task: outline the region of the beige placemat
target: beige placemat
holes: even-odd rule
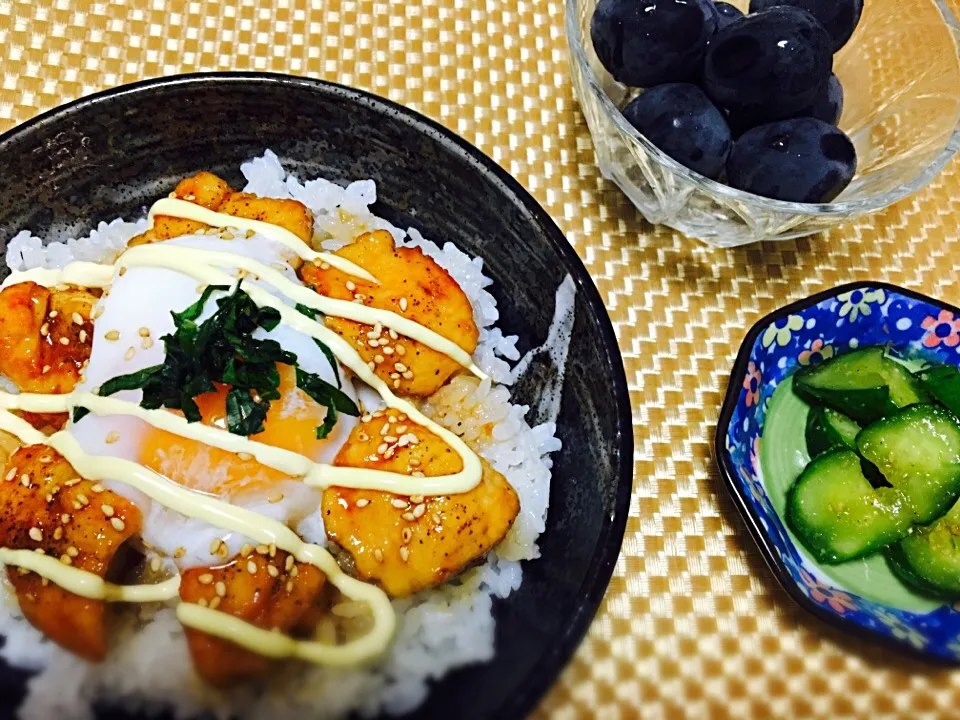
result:
[[[561,226],[595,278],[619,333],[635,414],[635,490],[623,553],[600,613],[576,658],[536,713],[540,717],[808,717],[947,717],[960,715],[960,674],[923,665],[829,629],[794,607],[767,570],[719,479],[710,453],[714,428],[732,359],[749,324],[779,304],[855,278],[891,281],[960,303],[955,277],[959,268],[960,166],[955,162],[928,190],[865,222],[810,239],[717,252],[644,222],[613,186],[598,176],[587,128],[572,95],[560,0],[316,0],[164,1],[97,2],[0,0],[0,130],[86,93],[145,78],[199,70],[264,70],[311,75],[374,91],[437,119],[483,149],[529,189]]]

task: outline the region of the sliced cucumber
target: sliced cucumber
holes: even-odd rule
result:
[[[928,402],[930,398],[919,381],[897,362],[886,356],[884,347],[872,346],[838,356],[820,365],[801,369],[795,376],[794,386],[800,394],[812,399],[848,416],[860,423],[866,425],[898,409],[915,403]]]
[[[927,391],[956,416],[960,418],[960,368],[948,365],[936,365],[919,371],[916,376],[920,380]]]
[[[813,458],[828,450],[839,447],[845,447],[856,451],[856,438],[861,429],[860,425],[850,418],[832,409],[817,406],[812,409],[808,416],[806,428],[806,440],[809,456]]]
[[[915,536],[911,535],[903,541],[890,546],[883,551],[888,566],[895,576],[915,591],[930,598],[942,600],[954,600],[960,593],[943,589],[923,578],[916,572],[904,553],[902,545]]]
[[[891,553],[895,562],[899,562],[904,573],[901,577],[922,590],[926,588],[953,597],[960,597],[960,502],[951,508],[949,512],[930,526],[919,528],[909,537],[903,540]]]
[[[926,404],[911,406],[885,418],[864,429],[857,437],[858,450],[863,457],[877,466],[889,483],[903,494],[917,524],[928,524],[944,514],[960,496],[960,424],[952,414],[937,405]]]
[[[808,465],[788,493],[786,514],[788,525],[819,562],[834,564],[870,554],[905,537],[911,529],[911,514],[900,493],[894,488],[873,488],[862,472],[858,455],[849,449],[837,449],[818,456]]]

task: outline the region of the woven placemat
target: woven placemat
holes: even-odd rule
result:
[[[306,74],[370,90],[435,118],[480,147],[529,189],[564,230],[597,282],[618,331],[634,407],[636,485],[623,552],[600,613],[580,651],[536,714],[540,717],[808,717],[956,717],[960,712],[960,674],[926,665],[833,631],[796,608],[768,572],[717,475],[711,452],[715,424],[733,357],[747,328],[762,315],[788,301],[855,278],[891,281],[960,303],[954,275],[959,268],[960,166],[955,162],[924,192],[864,222],[809,239],[717,252],[645,222],[619,192],[598,174],[586,125],[573,97],[563,27],[563,5],[557,0],[296,0],[82,2],[78,0],[4,1],[0,1],[0,130],[83,94],[142,79],[198,70],[260,70]]]

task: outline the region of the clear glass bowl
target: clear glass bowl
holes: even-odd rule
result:
[[[761,240],[798,238],[878,211],[926,186],[960,149],[960,27],[943,0],[866,0],[863,18],[851,41],[834,58],[834,69],[845,89],[845,109],[839,126],[853,139],[858,155],[858,173],[849,187],[831,204],[807,204],[776,201],[734,189],[690,171],[660,151],[628,123],[618,109],[630,98],[630,90],[616,82],[599,62],[590,41],[589,26],[596,0],[566,0],[566,27],[575,87],[593,139],[597,162],[604,176],[617,184],[651,223],[666,225],[715,246],[737,246]],[[745,9],[749,0],[732,0],[733,4]]]

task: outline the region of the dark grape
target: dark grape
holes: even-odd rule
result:
[[[726,2],[716,2],[715,7],[718,13],[719,19],[718,29],[723,29],[737,20],[743,17],[744,13],[736,7]]]
[[[633,87],[650,87],[668,82],[681,82],[697,79],[702,71],[704,54],[709,41],[716,31],[718,16],[713,9],[711,0],[599,0],[591,20],[590,32],[593,46],[602,64],[617,81]]]
[[[843,112],[844,94],[843,88],[836,75],[832,74],[825,89],[813,105],[799,114],[811,116],[836,126],[839,122]]]
[[[822,25],[809,13],[789,7],[778,7],[737,21],[720,31],[711,41],[706,54],[703,86],[710,99],[749,126],[794,116],[815,102],[826,85],[832,70],[830,39]]]
[[[623,114],[632,125],[665,153],[687,167],[711,179],[717,179],[723,171],[732,145],[731,134],[723,115],[696,84],[675,83],[657,86],[644,92],[625,107]]]
[[[759,195],[780,200],[809,203],[822,203],[831,201],[851,182],[856,170],[856,152],[850,139],[836,127],[817,119],[807,117],[785,120],[757,127],[745,133],[734,144],[727,163],[727,182],[733,187]]]
[[[863,0],[751,0],[750,7],[750,13],[759,12],[777,6],[790,6],[805,10],[817,18],[826,29],[832,40],[831,47],[832,52],[836,53],[849,41],[861,18],[863,9]]]

